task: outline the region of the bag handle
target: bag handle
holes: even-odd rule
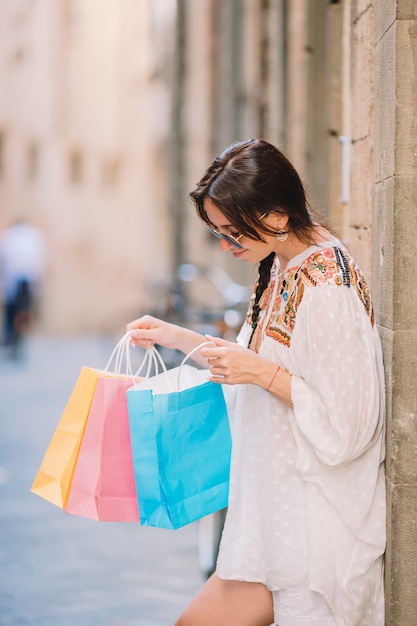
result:
[[[107,373],[110,369],[113,360],[115,360],[114,371],[115,375],[120,375],[121,371],[121,367],[123,355],[123,350],[127,355],[128,347],[128,341],[130,341],[130,333],[126,333],[119,341],[114,348],[104,369]],[[129,357],[126,361],[126,366],[127,374],[133,377],[133,373],[131,369],[130,354],[129,352]]]
[[[146,351],[143,359],[136,372],[133,372],[131,360],[131,332],[129,331],[121,338],[114,348],[104,369],[105,373],[109,371],[113,360],[115,361],[114,368],[114,372],[116,376],[127,375],[134,381],[139,375],[139,374],[146,362],[150,360],[149,351]],[[123,358],[126,364],[125,374],[122,374],[122,370]],[[148,372],[150,370],[152,362],[151,360],[148,366]]]
[[[160,373],[167,373],[168,371],[164,361],[158,350],[154,347],[147,349],[143,358],[138,368],[133,372],[131,360],[131,354],[130,350],[131,344],[131,333],[129,330],[118,342],[112,352],[104,370],[108,372],[114,359],[115,361],[114,373],[119,377],[121,374],[123,359],[124,357],[126,364],[126,375],[130,376],[133,380],[140,375],[145,366],[147,367],[144,377],[149,378],[153,367],[156,375]],[[212,341],[207,341],[201,343],[189,352],[182,361],[178,369],[177,386],[177,390],[180,391],[180,378],[184,365],[191,357],[196,352],[206,345],[213,345]],[[169,379],[167,378],[170,391],[174,391],[171,387]]]
[[[177,381],[177,387],[179,392],[180,390],[180,378],[183,367],[185,364],[193,354],[200,350],[203,346],[209,345],[213,346],[213,342],[211,341],[205,341],[197,346],[188,353],[182,361],[179,367]]]
[[[146,362],[148,366],[146,371],[145,378],[149,378],[153,366],[156,375],[162,372],[167,372],[167,368],[164,361],[162,357],[156,348],[153,347],[146,350],[146,353],[144,358],[138,369],[137,369],[134,376],[138,376]]]

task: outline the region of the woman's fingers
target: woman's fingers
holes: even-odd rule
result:
[[[131,341],[132,345],[137,345],[143,348],[148,349],[154,346],[155,342],[150,336],[150,331],[143,331],[135,329],[130,330]]]
[[[152,348],[156,343],[160,343],[163,338],[164,330],[168,326],[163,321],[148,315],[146,315],[130,323],[126,327],[126,331],[130,333],[133,344],[138,345],[143,348]]]
[[[162,321],[148,315],[146,315],[133,321],[126,325],[126,330],[131,331],[137,329],[149,329],[156,328],[160,327],[163,323]]]

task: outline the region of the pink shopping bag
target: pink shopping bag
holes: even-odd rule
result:
[[[94,396],[74,472],[66,512],[101,521],[114,521],[139,522],[139,516],[132,457],[126,395],[126,391],[133,383],[133,379],[113,378],[98,378]]]

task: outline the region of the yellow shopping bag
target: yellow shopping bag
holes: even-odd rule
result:
[[[99,375],[111,375],[102,371],[87,367],[83,367],[60,420],[47,449],[39,470],[30,490],[61,508],[66,507],[73,474],[77,458]]]
[[[129,354],[130,336],[128,332],[116,346],[104,370],[87,367],[83,367],[47,449],[39,470],[31,487],[31,491],[61,508],[66,508],[79,452],[99,378],[113,378],[130,379],[132,383],[138,381],[138,374],[146,360],[145,359],[136,374],[132,373]],[[127,374],[121,374],[120,372],[124,353],[126,358]],[[115,356],[116,360],[115,372],[107,371]]]

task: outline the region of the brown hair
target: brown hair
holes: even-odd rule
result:
[[[189,194],[201,219],[210,224],[204,208],[204,200],[209,197],[216,207],[224,214],[239,233],[253,240],[264,241],[262,233],[273,235],[277,232],[266,225],[260,216],[273,212],[283,213],[288,216],[287,229],[307,244],[314,244],[316,227],[320,225],[312,214],[301,179],[288,158],[278,149],[266,141],[252,139],[231,145],[215,159],[194,189]],[[259,314],[259,301],[270,279],[270,273],[274,258],[273,253],[261,261],[259,268],[259,277],[252,317],[252,326],[255,331]]]
[[[300,177],[293,166],[284,154],[274,146],[263,140],[252,139],[231,145],[215,159],[202,178],[189,195],[203,221],[209,223],[204,207],[204,198],[209,197],[216,206],[230,221],[236,228],[238,232],[249,238],[262,241],[261,233],[277,234],[258,218],[265,213],[276,212],[285,213],[289,217],[288,226],[289,230],[300,239],[308,243],[313,243],[314,220]]]

